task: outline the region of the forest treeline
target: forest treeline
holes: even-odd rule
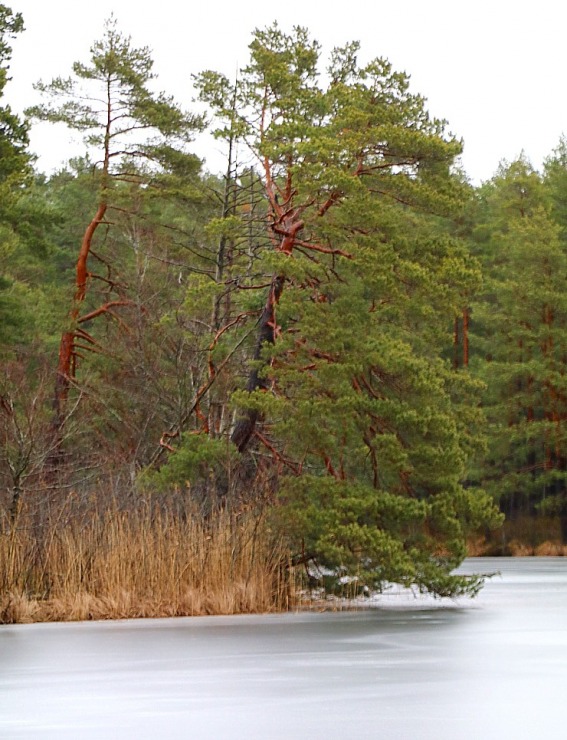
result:
[[[110,18],[103,35],[65,77],[36,84],[43,100],[20,117],[0,105],[0,538],[21,590],[41,595],[54,587],[45,565],[46,553],[70,531],[92,533],[92,552],[112,546],[101,534],[114,521],[141,516],[147,527],[162,522],[198,521],[204,533],[222,515],[236,532],[244,519],[247,543],[261,531],[281,554],[277,574],[311,561],[376,586],[393,580],[441,595],[475,591],[479,581],[451,575],[476,535],[495,551],[507,552],[501,515],[526,527],[525,535],[567,544],[566,411],[567,140],[561,140],[538,172],[524,156],[501,165],[492,179],[475,188],[458,165],[462,144],[410,88],[409,79],[381,58],[360,66],[356,42],[325,54],[303,27],[286,32],[276,25],[252,33],[249,63],[234,80],[212,70],[194,74],[188,98],[199,98],[199,112],[184,109],[166,93],[156,93],[150,51],[135,46]],[[84,136],[85,153],[48,176],[36,170],[27,135],[33,120],[64,125]],[[0,96],[9,82],[10,43],[24,29],[21,16],[0,4]],[[223,174],[206,172],[193,140],[203,130],[212,132],[227,155]],[[15,541],[24,531],[29,551],[16,562]]]

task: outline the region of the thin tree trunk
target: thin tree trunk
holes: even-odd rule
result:
[[[229,203],[234,189],[235,176],[233,172],[234,164],[233,159],[234,139],[234,135],[231,130],[229,138],[228,160],[224,186],[222,206],[221,218],[224,219],[233,214],[235,209],[233,204]],[[220,284],[223,280],[226,262],[227,237],[223,234],[220,238],[217,253],[215,271],[215,283]],[[221,304],[224,299],[223,295],[214,297],[212,324],[215,331],[220,329],[222,323],[221,310]]]
[[[463,338],[463,366],[468,368],[469,362],[469,309],[465,308],[463,311],[463,332],[462,330]]]
[[[459,318],[460,317],[456,316],[454,322],[453,352],[453,367],[456,371],[458,369],[460,364],[459,359],[460,352],[459,351],[460,339],[459,334]]]

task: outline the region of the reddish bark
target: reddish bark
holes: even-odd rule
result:
[[[469,362],[469,309],[465,308],[463,312],[463,366],[468,368]]]
[[[454,321],[453,338],[453,366],[455,370],[461,367],[468,367],[469,363],[469,308],[464,308],[461,317],[456,316]]]
[[[259,432],[255,431],[255,435],[259,440],[271,453],[274,459],[278,463],[279,473],[284,466],[289,468],[294,474],[299,475],[301,471],[301,464],[296,463],[285,458],[271,443],[268,439]]]
[[[98,205],[97,212],[85,231],[82,241],[77,261],[76,270],[76,290],[73,308],[71,314],[71,319],[75,321],[78,317],[81,303],[85,299],[88,274],[87,264],[94,234],[104,217],[107,209],[107,204],[103,202]]]
[[[89,321],[104,313],[108,313],[114,316],[110,310],[112,307],[119,306],[132,305],[132,301],[128,300],[117,300],[113,301],[109,301],[98,308],[76,319],[76,323],[79,324]],[[75,336],[79,335],[79,331],[75,330]]]
[[[459,369],[459,347],[460,343],[459,334],[459,318],[460,317],[456,316],[454,322],[454,327],[453,350],[453,365],[454,369]]]
[[[53,453],[48,461],[48,466],[54,467],[55,459],[59,457],[62,440],[62,432],[65,422],[69,390],[76,373],[76,339],[79,334],[84,337],[86,333],[78,331],[78,325],[102,312],[105,308],[100,309],[87,316],[80,318],[80,310],[86,296],[88,276],[88,259],[94,234],[97,228],[103,220],[107,207],[104,202],[99,205],[96,213],[84,233],[76,265],[76,276],[75,293],[69,317],[69,329],[63,332],[60,341],[57,370],[52,408],[53,412],[52,426],[53,434]]]
[[[161,448],[167,449],[170,453],[175,453],[176,449],[165,440],[169,439],[174,438],[179,436],[179,432],[169,432],[165,431],[162,435],[159,443]]]

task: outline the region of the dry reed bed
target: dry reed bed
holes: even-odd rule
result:
[[[290,608],[293,595],[292,573],[284,547],[272,537],[264,520],[249,514],[237,516],[222,511],[206,521],[196,513],[180,517],[168,512],[120,512],[115,510],[93,518],[86,524],[71,523],[56,527],[39,537],[23,513],[15,526],[0,530],[0,623],[227,614],[278,611]]]
[[[468,543],[468,556],[503,556],[522,557],[537,556],[541,557],[556,556],[567,556],[567,545],[563,541],[558,517],[542,516],[535,517],[524,515],[506,520],[501,528],[492,532],[488,540],[484,535],[471,538]]]
[[[483,537],[478,539],[470,540],[467,544],[467,552],[469,557],[497,556],[524,557],[567,557],[567,546],[556,541],[545,541],[535,545],[520,541],[515,539],[508,542],[503,546],[492,543],[487,543]]]

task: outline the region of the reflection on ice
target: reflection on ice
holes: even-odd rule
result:
[[[371,602],[377,608],[351,613],[319,613],[0,627],[0,738],[351,738],[418,739],[563,738],[564,688],[567,683],[567,559],[467,560],[463,572],[500,572],[474,601],[434,600],[394,591]]]

